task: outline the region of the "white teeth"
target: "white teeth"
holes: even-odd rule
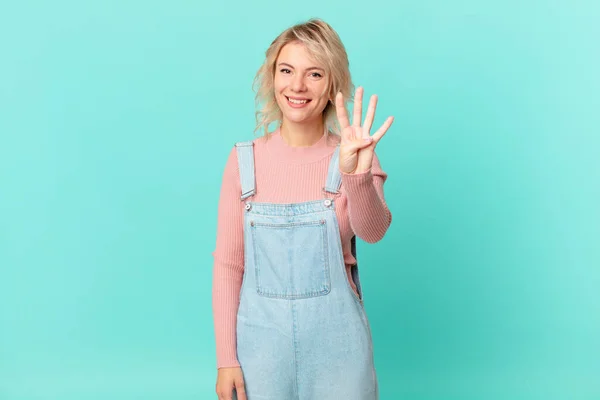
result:
[[[304,104],[308,101],[306,100],[297,100],[289,98],[288,99],[289,101],[294,104]]]

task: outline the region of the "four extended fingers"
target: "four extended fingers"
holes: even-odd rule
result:
[[[371,136],[370,133],[375,116],[378,99],[378,95],[372,95],[370,99],[364,122],[362,126],[363,136],[365,138],[372,137],[374,142],[378,142],[387,131],[393,122],[394,118],[390,115],[378,130]],[[361,128],[362,110],[362,103],[364,91],[364,87],[358,87],[355,93],[353,112],[353,117],[352,126]],[[338,92],[335,99],[336,112],[341,129],[344,129],[350,125],[346,108],[345,108],[343,96],[341,92]]]

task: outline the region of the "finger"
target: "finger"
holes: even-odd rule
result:
[[[233,387],[229,387],[226,389],[222,389],[218,390],[218,400],[233,400],[233,396],[232,391],[233,393]]]
[[[363,126],[363,131],[365,136],[370,134],[370,130],[371,130],[375,115],[376,108],[378,99],[377,95],[372,95],[370,99],[367,112]]]
[[[346,145],[346,150],[349,154],[353,154],[364,148],[368,147],[373,143],[373,139],[371,137],[367,138],[360,138],[355,140],[349,141]]]
[[[373,136],[372,136],[374,143],[378,143],[379,141],[385,134],[394,121],[394,117],[390,116],[386,120]]]
[[[247,400],[247,398],[245,390],[245,386],[243,380],[240,380],[236,382],[236,388],[237,400]]]
[[[356,127],[360,127],[361,125],[362,113],[362,105],[363,91],[364,91],[362,87],[358,87],[355,93],[354,101],[353,118],[352,125]]]
[[[350,125],[349,122],[347,112],[344,103],[343,94],[340,92],[338,92],[335,99],[336,112],[339,124],[342,130]]]
[[[370,137],[366,138],[362,138],[360,144],[360,149],[363,149],[368,147],[372,145],[373,143],[373,139]]]
[[[224,393],[224,392],[219,395],[219,400],[233,400],[232,390],[228,393]]]

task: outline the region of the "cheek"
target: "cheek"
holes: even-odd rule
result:
[[[281,81],[275,80],[274,79],[273,86],[273,93],[275,100],[279,103],[282,96],[282,92],[284,88],[284,87],[281,83]]]
[[[322,81],[315,82],[313,86],[312,91],[315,95],[316,96],[320,96],[319,98],[323,100],[327,100],[328,94],[326,82]]]
[[[326,85],[324,84],[319,83],[313,87],[313,92],[315,96],[320,96],[318,97],[319,101],[319,108],[325,108],[328,102],[328,93]]]
[[[280,109],[284,109],[284,105],[287,101],[287,100],[282,93],[284,89],[284,87],[274,85],[273,93],[276,104],[278,105]]]
[[[287,81],[282,75],[278,74],[274,76],[273,84],[274,90],[278,93],[285,89],[288,86]]]

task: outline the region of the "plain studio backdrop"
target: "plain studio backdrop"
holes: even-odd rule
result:
[[[215,241],[217,206],[223,167],[234,142],[254,138],[254,96],[250,85],[270,43],[284,28],[312,17],[324,18],[338,31],[348,50],[354,82],[381,97],[375,124],[394,114],[396,122],[376,150],[389,177],[384,189],[394,220],[384,240],[372,246],[359,241],[358,248],[366,306],[373,329],[376,363],[383,400],[600,399],[600,239],[599,7],[596,1],[326,1],[322,2],[76,1],[3,2],[0,12],[0,400],[182,400],[214,398],[215,358],[211,303],[212,253]]]

